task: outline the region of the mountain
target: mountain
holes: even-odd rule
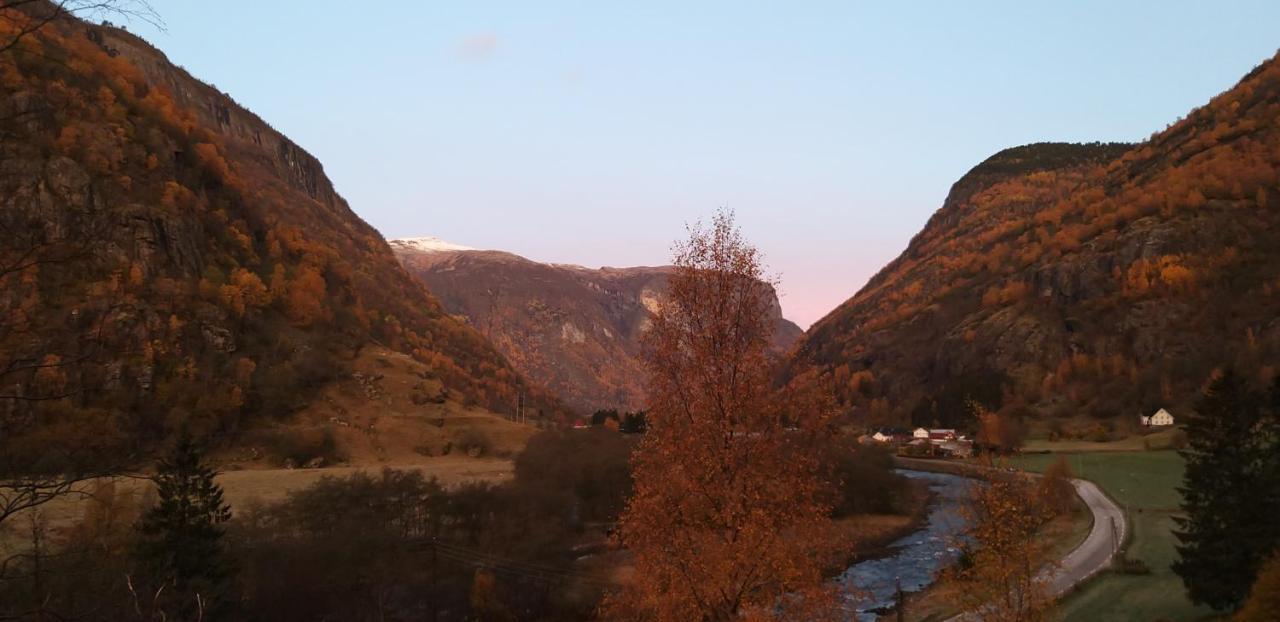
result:
[[[402,264],[434,293],[448,312],[459,316],[486,335],[523,375],[546,386],[581,413],[603,408],[640,409],[644,407],[643,370],[640,362],[641,338],[666,289],[670,267],[588,268],[572,265],[540,263],[503,251],[469,250],[431,237],[389,241]],[[779,353],[785,352],[802,332],[795,324],[783,318],[775,296],[773,309],[775,326],[774,344]]]
[[[381,235],[357,216],[336,191],[316,158],[214,87],[197,80],[138,37],[109,26],[91,25],[67,16],[23,38],[0,58],[0,271],[0,380],[4,423],[23,422],[0,432],[12,444],[21,435],[36,456],[49,438],[73,435],[106,451],[136,449],[181,429],[232,436],[247,425],[285,419],[316,401],[329,384],[350,381],[352,364],[368,347],[411,355],[434,396],[440,388],[462,407],[509,411],[522,392],[533,414],[563,415],[560,403],[526,382],[477,331],[452,317],[400,265]],[[24,26],[15,14],[0,25],[8,39]]]
[[[859,292],[814,325],[799,343],[785,376],[790,382],[831,381],[853,418],[865,421],[963,424],[966,398],[1012,413],[1125,428],[1162,405],[1175,412],[1188,408],[1212,373],[1233,365],[1261,383],[1270,381],[1280,360],[1280,216],[1280,65],[1274,57],[1253,70],[1236,85],[1141,144],[1036,144],[1005,150],[987,159],[955,183],[945,201],[903,253],[871,279]]]

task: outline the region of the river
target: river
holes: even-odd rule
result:
[[[972,480],[954,475],[918,471],[898,470],[901,475],[927,482],[934,494],[926,525],[921,529],[894,542],[888,555],[854,564],[841,574],[838,580],[846,590],[845,602],[851,618],[863,622],[875,621],[877,612],[893,605],[898,580],[904,592],[919,591],[934,581],[937,571],[947,565],[958,553],[955,547],[955,539],[965,524],[958,511],[959,504]]]

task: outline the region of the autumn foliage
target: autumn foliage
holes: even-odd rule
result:
[[[607,617],[647,620],[821,619],[834,603],[819,568],[826,553],[820,533],[828,521],[830,495],[812,447],[826,434],[831,408],[812,396],[779,394],[772,390],[767,355],[771,326],[768,309],[771,299],[756,250],[743,241],[729,214],[719,213],[710,228],[693,227],[689,239],[677,247],[669,292],[647,337],[646,367],[649,387],[648,431],[633,459],[635,491],[621,520],[620,542],[634,555],[635,580],[604,604]]]
[[[47,455],[48,435],[98,429],[83,424],[89,418],[112,432],[89,439],[130,455],[187,425],[194,434],[233,435],[245,426],[267,418],[286,417],[315,397],[317,388],[340,377],[361,347],[376,343],[415,356],[462,402],[492,409],[509,408],[522,392],[530,412],[552,418],[563,413],[555,399],[524,382],[478,332],[452,317],[401,268],[378,232],[358,218],[334,191],[318,161],[222,93],[168,63],[164,56],[128,32],[64,16],[25,36],[0,54],[0,179],[0,366],[8,369],[0,414],[24,429],[0,429],[0,457],[21,467]],[[0,39],[25,26],[23,11],[7,7],[0,20]],[[57,366],[33,366],[50,356]]]
[[[871,422],[887,409],[894,423],[903,423],[934,397],[928,393],[980,368],[991,368],[1003,395],[1039,411],[1130,417],[1157,404],[1186,411],[1210,370],[1226,361],[1252,376],[1280,355],[1280,333],[1272,324],[1280,298],[1280,255],[1274,235],[1280,224],[1280,60],[1271,57],[1249,73],[1237,84],[1139,144],[1036,143],[1007,149],[986,159],[956,182],[946,200],[903,253],[837,309],[814,325],[799,345],[788,378],[810,375],[832,379],[865,372],[877,379],[837,393],[842,406],[860,424]]]
[[[1042,566],[1049,543],[1036,539],[1036,532],[1052,515],[1053,510],[1046,494],[1028,476],[997,471],[972,486],[962,514],[968,522],[965,546],[968,553],[967,559],[947,570],[944,580],[952,585],[956,604],[973,619],[985,622],[1033,622],[1045,619],[1050,601]]]

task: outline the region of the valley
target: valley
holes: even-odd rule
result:
[[[609,48],[627,34],[600,29],[608,63],[654,62],[632,71],[526,66],[564,51],[533,33],[584,11],[492,21],[529,38],[475,32],[448,49],[454,27],[438,7],[395,7],[422,20],[412,37],[365,39],[372,27],[344,22],[319,40],[304,25],[329,13],[296,14],[297,29],[263,21],[280,40],[263,49],[225,45],[212,55],[160,36],[159,10],[140,0],[0,2],[0,620],[198,621],[839,620],[1268,620],[1280,586],[1280,345],[1280,54],[1273,55],[1139,141],[1023,143],[977,159],[917,223],[883,184],[922,185],[959,153],[915,146],[960,141],[962,132],[910,135],[934,113],[893,118],[912,150],[862,140],[847,100],[779,84],[711,115],[694,93],[756,74],[773,61],[717,48],[706,76],[681,72],[708,59]],[[861,249],[863,228],[902,228],[917,231],[903,247]],[[257,87],[308,66],[318,70],[307,91]],[[217,74],[247,88],[270,121],[207,80]],[[864,283],[848,257],[892,257]],[[785,64],[787,79],[802,82],[821,52]],[[110,20],[134,16],[158,29],[144,36]],[[173,59],[190,57],[219,71],[200,78]],[[817,299],[844,298],[805,330]],[[680,86],[664,96],[640,88],[656,76]],[[819,274],[774,272],[800,256]],[[461,237],[394,237],[394,232],[462,233]],[[534,260],[578,254],[591,266]],[[891,112],[939,100],[915,94]],[[684,123],[676,149],[658,140]],[[638,183],[632,169],[643,168],[663,183]],[[906,96],[878,87],[856,99]],[[407,75],[379,73],[408,57]]]

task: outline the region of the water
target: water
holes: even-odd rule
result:
[[[859,622],[869,622],[877,619],[874,612],[893,605],[897,581],[901,581],[903,592],[919,591],[934,581],[936,573],[954,559],[960,553],[955,547],[956,539],[965,524],[958,512],[959,503],[972,480],[958,476],[938,473],[898,470],[901,475],[927,482],[934,495],[926,525],[921,529],[894,542],[891,546],[893,553],[887,556],[854,564],[837,579],[846,589],[846,607]]]

